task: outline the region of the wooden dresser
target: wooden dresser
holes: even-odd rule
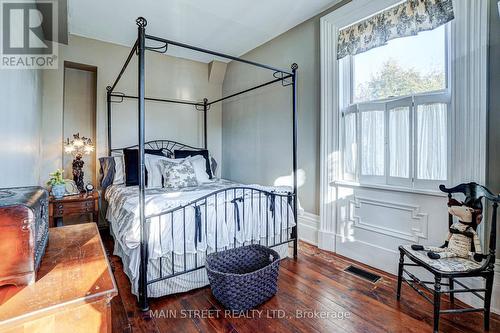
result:
[[[0,333],[52,332],[89,333],[94,332],[111,332],[111,299],[117,295],[117,287],[95,222],[56,228],[51,228],[49,232],[49,242],[34,284],[24,287],[6,286],[0,287]]]

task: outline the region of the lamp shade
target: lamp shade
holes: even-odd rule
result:
[[[91,139],[84,137],[80,137],[79,133],[73,135],[73,139],[67,138],[64,144],[64,152],[72,155],[76,157],[79,156],[88,155],[92,153],[95,149]]]

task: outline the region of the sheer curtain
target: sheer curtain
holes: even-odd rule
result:
[[[385,111],[380,111],[369,111],[361,112],[361,174],[369,176],[384,176],[384,115]]]
[[[356,113],[347,113],[344,117],[344,167],[344,173],[345,173],[351,176],[351,178],[355,176],[356,172],[357,148],[357,138]]]
[[[399,107],[389,110],[389,174],[392,177],[396,177],[409,178],[409,152],[410,148],[409,135],[410,131],[409,118],[410,111],[409,107]]]
[[[425,104],[417,106],[417,178],[425,180],[447,180],[447,104],[435,103],[433,104]]]

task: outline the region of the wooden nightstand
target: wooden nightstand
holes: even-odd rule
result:
[[[49,199],[49,227],[62,226],[64,218],[72,216],[79,216],[92,214],[93,223],[94,222],[98,223],[99,211],[99,193],[96,191],[88,194],[81,194],[66,196],[60,199],[55,199],[52,195]]]

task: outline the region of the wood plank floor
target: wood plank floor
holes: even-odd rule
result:
[[[396,277],[361,264],[354,263],[383,277],[377,283],[371,283],[342,270],[355,262],[343,257],[319,250],[315,247],[304,243],[300,243],[299,258],[295,261],[291,259],[284,260],[281,265],[279,281],[279,290],[276,296],[245,318],[235,314],[226,315],[223,308],[212,295],[208,287],[181,294],[150,300],[150,307],[161,317],[153,318],[145,315],[138,310],[135,296],[131,294],[129,280],[123,271],[120,258],[110,254],[110,260],[119,289],[119,296],[115,297],[112,304],[113,332],[260,332],[432,332],[432,307],[407,286],[403,286],[401,302],[397,302],[395,297]],[[461,315],[441,315],[440,332],[483,332],[483,314],[474,313]],[[492,314],[490,332],[500,332],[500,316]],[[103,234],[103,239],[108,252],[112,253],[113,243],[109,235]],[[443,298],[443,308],[449,308],[448,300]]]

